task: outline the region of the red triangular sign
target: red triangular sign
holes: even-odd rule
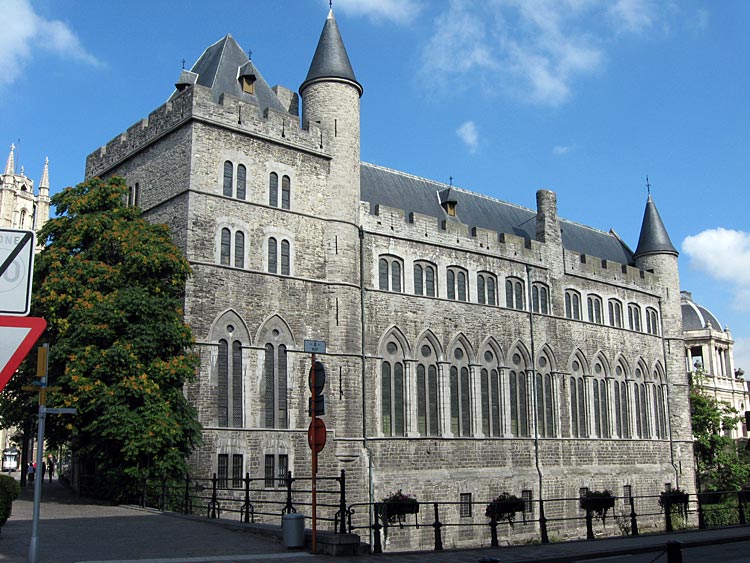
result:
[[[22,317],[0,316],[0,393],[46,328],[46,322],[43,318],[33,317]]]

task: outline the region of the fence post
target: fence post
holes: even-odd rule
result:
[[[245,478],[244,480],[245,490],[244,513],[244,522],[249,524],[250,520],[250,481],[249,472],[246,472]]]
[[[550,543],[547,526],[547,520],[545,515],[544,506],[544,501],[540,498],[539,502],[540,514],[539,521],[540,525],[541,541],[544,545]]]
[[[294,481],[291,471],[287,471],[285,478],[286,494],[286,504],[283,510],[282,509],[282,514],[296,513],[296,509],[293,507],[292,498],[292,485]]]
[[[212,482],[212,498],[209,504],[209,518],[218,518],[218,512],[217,508],[218,503],[217,498],[217,486],[218,482],[216,473],[213,473]]]
[[[592,510],[586,508],[586,516],[585,516],[587,535],[587,540],[593,540],[594,538],[593,525],[593,521]]]
[[[635,509],[634,497],[630,496],[629,500],[631,512],[630,511],[631,527],[631,532],[633,536],[639,535],[638,528],[637,519],[637,515]]]
[[[143,487],[141,493],[140,504],[142,508],[146,508],[146,504],[148,485],[148,478],[144,477],[143,483]]]
[[[664,505],[665,515],[665,530],[669,533],[673,532],[671,513],[672,504],[665,499]]]
[[[497,527],[498,525],[495,514],[493,509],[493,511],[489,525],[491,532],[491,547],[499,547],[498,537],[497,532]]]
[[[699,529],[703,530],[707,527],[705,519],[705,516],[703,508],[703,503],[701,499],[700,494],[697,494],[698,508],[698,513]]]
[[[434,515],[435,519],[433,524],[434,530],[435,541],[435,545],[434,549],[437,551],[443,551],[442,535],[442,531],[441,529],[443,525],[439,519],[439,507],[438,503],[434,503]]]
[[[374,503],[375,518],[374,519],[373,530],[374,530],[373,553],[378,554],[382,554],[381,531],[382,527],[380,520],[382,509],[382,503]]]
[[[682,543],[677,541],[670,541],[666,543],[667,563],[683,563],[682,550]]]
[[[739,525],[745,525],[747,524],[745,512],[743,502],[743,494],[740,490],[737,494],[738,496],[738,503]]]
[[[162,477],[161,486],[160,498],[159,503],[159,507],[158,507],[160,511],[164,511],[166,503],[166,477]]]
[[[185,478],[185,490],[183,506],[183,514],[187,515],[192,514],[192,504],[190,498],[190,478],[188,473]]]
[[[346,534],[346,524],[345,517],[347,508],[346,505],[346,484],[345,471],[343,468],[340,473],[339,483],[340,485],[340,498],[339,507],[340,519],[338,533],[342,534]]]

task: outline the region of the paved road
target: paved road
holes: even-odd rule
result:
[[[664,550],[667,541],[678,540],[684,543],[683,563],[695,563],[718,560],[722,563],[750,563],[750,527],[625,538],[476,550],[387,554],[380,555],[334,558],[287,550],[274,539],[223,525],[221,521],[180,517],[131,507],[111,506],[80,498],[57,482],[43,486],[38,554],[40,563],[253,563],[261,562],[298,563],[402,563],[423,562],[446,563],[473,563],[496,560],[505,563],[537,562],[560,563],[588,562],[625,563],[668,563]],[[26,563],[28,555],[32,514],[32,490],[28,486],[13,506],[13,515],[3,528],[0,537],[0,563]]]

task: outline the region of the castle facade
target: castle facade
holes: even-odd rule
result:
[[[360,161],[360,101],[362,93],[331,11],[299,94],[280,86],[271,87],[229,34],[208,48],[190,70],[183,70],[168,102],[87,157],[86,177],[124,175],[130,187],[129,203],[140,206],[149,220],[167,224],[192,267],[185,303],[185,319],[193,328],[201,361],[198,379],[185,390],[199,413],[205,442],[192,457],[193,475],[265,477],[270,485],[288,470],[301,477],[311,473],[307,440],[310,354],[303,351],[305,339],[326,341],[326,405],[327,445],[320,458],[320,472],[331,476],[346,468],[350,500],[378,500],[399,488],[425,501],[482,501],[507,491],[528,500],[578,496],[580,488],[608,489],[617,495],[656,494],[667,484],[693,490],[693,463],[677,255],[653,201],[649,196],[635,252],[613,232],[602,232],[558,217],[555,192],[540,190],[533,210],[452,186]]]

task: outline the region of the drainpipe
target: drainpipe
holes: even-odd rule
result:
[[[676,487],[679,488],[679,471],[675,462],[674,447],[671,420],[671,410],[669,396],[666,396],[666,414],[668,422],[668,427],[670,447],[670,452],[671,464],[675,473],[675,479]],[[666,344],[666,339],[664,335],[664,330],[662,308],[662,299],[659,297],[659,306],[660,326],[665,376],[665,384],[669,379]],[[669,389],[668,384],[666,388],[668,395]]]
[[[361,353],[360,357],[361,361],[362,422],[363,442],[363,447],[367,453],[368,461],[368,501],[372,508],[374,500],[374,488],[372,454],[368,442],[367,414],[366,399],[366,327],[365,287],[364,280],[365,263],[364,248],[364,230],[360,225],[359,230],[359,266],[360,296],[361,334],[361,344],[360,342]],[[373,514],[372,509],[368,510],[370,538],[370,543],[372,546],[372,536]]]
[[[539,460],[538,408],[538,401],[536,379],[536,362],[534,332],[532,292],[531,272],[530,267],[526,264],[527,292],[527,299],[530,335],[531,369],[531,380],[533,403],[534,438],[535,460],[535,464],[538,475],[539,487],[540,525],[542,532],[542,543],[548,543],[546,528],[546,520],[544,512],[543,493],[543,475]]]

